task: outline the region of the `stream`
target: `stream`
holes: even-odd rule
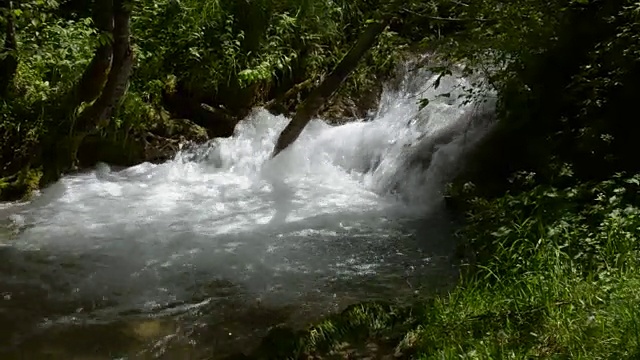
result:
[[[442,193],[446,181],[456,172],[466,151],[490,129],[493,102],[464,104],[464,86],[470,87],[469,79],[453,76],[443,77],[436,89],[437,76],[423,70],[412,70],[409,63],[402,68],[397,82],[386,87],[377,110],[367,118],[335,126],[316,118],[292,146],[273,159],[269,158],[278,134],[289,120],[258,108],[237,126],[235,136],[184,149],[172,160],[161,164],[146,163],[120,170],[103,163],[88,171],[64,177],[29,202],[0,204],[0,359],[180,359],[215,358],[254,347],[271,326],[282,324],[300,327],[355,302],[380,299],[404,302],[450,288],[457,280],[453,223],[443,208]],[[418,99],[429,98],[431,104],[420,110]]]

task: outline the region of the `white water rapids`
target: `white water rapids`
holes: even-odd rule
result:
[[[48,304],[37,324],[113,319],[128,314],[157,314],[209,305],[209,311],[227,317],[242,308],[245,299],[258,299],[262,302],[316,307],[310,311],[326,311],[337,304],[397,295],[398,288],[407,288],[412,292],[444,277],[455,276],[454,268],[446,259],[452,255],[453,245],[442,229],[425,220],[440,205],[442,187],[467,147],[487,131],[491,104],[464,104],[462,85],[469,86],[468,80],[451,76],[443,78],[437,90],[433,85],[437,77],[424,72],[406,72],[399,85],[385,89],[379,109],[368,119],[333,127],[319,119],[311,122],[294,145],[270,161],[269,157],[277,137],[289,119],[259,109],[239,124],[233,137],[214,141],[179,153],[175,159],[162,164],[147,163],[117,171],[104,164],[91,171],[62,178],[30,203],[0,207],[0,215],[8,219],[16,233],[0,232],[0,253],[7,265],[0,265],[0,311],[4,301],[18,298],[26,285],[36,288],[29,301]],[[418,105],[419,98],[429,98],[432,102],[421,111]]]

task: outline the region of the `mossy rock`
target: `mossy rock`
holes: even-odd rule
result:
[[[202,143],[209,140],[205,129],[188,120],[180,119],[161,120],[152,128],[147,131],[129,135],[128,137],[105,137],[97,135],[86,137],[78,150],[78,159],[81,167],[90,167],[100,162],[118,166],[132,166],[144,162],[162,162],[170,159],[180,150],[180,144],[187,143]]]
[[[428,308],[428,302],[418,309],[407,307],[402,307],[380,302],[369,302],[349,306],[341,313],[332,315],[300,332],[287,327],[280,326],[273,328],[250,355],[236,354],[226,359],[319,359],[324,358],[328,359],[349,358],[354,355],[360,358],[405,358],[406,354],[398,352],[399,346],[409,332],[416,326],[416,322],[423,310]]]
[[[158,122],[150,131],[154,134],[163,137],[177,140],[181,139],[192,142],[199,143],[206,142],[209,138],[206,129],[187,119],[169,119]]]
[[[39,169],[32,169],[27,167],[17,173],[11,176],[0,179],[0,201],[15,201],[27,198],[35,191],[39,188],[39,183],[42,176],[42,171]]]
[[[159,123],[149,132],[143,135],[141,138],[144,148],[144,161],[155,162],[161,162],[169,160],[180,150],[182,144],[188,143],[195,144],[205,143],[209,138],[207,130],[187,119],[170,119]]]

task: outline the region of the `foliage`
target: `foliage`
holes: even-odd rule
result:
[[[77,21],[57,18],[51,13],[58,5],[54,2],[26,2],[19,8],[15,10],[16,25],[21,33],[18,39],[19,62],[13,89],[8,98],[0,100],[0,161],[3,165],[0,176],[17,177],[18,181],[23,178],[17,174],[28,171],[31,163],[35,162],[43,137],[60,123],[60,119],[53,118],[52,107],[57,106],[61,96],[70,90],[90,60],[95,45],[93,39],[95,33],[88,20]],[[16,189],[33,190],[33,181],[28,184],[16,184]]]
[[[158,2],[140,2],[136,11],[135,30],[139,52],[139,70],[136,75],[142,85],[162,78],[158,73],[176,75],[190,91],[213,96],[222,89],[242,88],[258,83],[284,82],[288,78],[304,80],[317,77],[327,72],[349,49],[372,8],[362,6],[367,2],[327,1],[297,1],[291,0],[250,2],[223,0],[211,2],[165,0]],[[381,59],[379,72],[388,65],[383,56],[393,54],[388,42],[379,48],[376,58]]]
[[[634,137],[640,128],[637,122],[629,120],[628,114],[635,113],[634,107],[640,76],[637,57],[631,55],[639,48],[637,0],[589,0],[581,1],[565,0],[551,3],[533,0],[506,3],[492,0],[469,2],[448,1],[427,3],[409,9],[440,24],[451,24],[445,37],[435,33],[423,38],[423,45],[434,51],[434,71],[444,73],[459,64],[464,64],[468,73],[480,73],[480,87],[495,91],[498,96],[497,110],[498,124],[473,155],[457,182],[473,181],[483,196],[495,198],[514,187],[507,181],[511,173],[518,171],[535,172],[540,181],[550,184],[558,180],[556,169],[565,163],[571,163],[576,177],[583,180],[604,180],[621,171],[640,172],[640,162],[635,155]],[[478,100],[482,93],[475,93],[469,99]],[[428,98],[421,105],[428,106]]]
[[[18,45],[21,50],[18,74],[15,86],[17,91],[27,103],[43,102],[67,92],[76,82],[91,59],[93,52],[95,31],[91,26],[90,19],[84,19],[80,21],[57,19],[53,19],[44,24],[32,24],[24,30],[37,35],[32,37],[22,36]]]
[[[184,112],[172,108],[166,97],[168,88],[181,96],[178,104],[205,104],[224,111],[226,116],[242,117],[253,106],[279,97],[298,84],[307,82],[311,87],[303,87],[292,103],[288,100],[285,110],[292,111],[297,101],[334,66],[353,44],[367,19],[374,17],[381,1],[377,0],[341,1],[271,0],[247,1],[224,0],[212,1],[140,0],[133,2],[132,35],[136,64],[129,88],[114,115],[110,126],[100,131],[100,136],[112,139],[131,139],[154,129],[166,122],[167,116],[188,117],[194,109]],[[85,3],[76,1],[31,0],[14,3],[15,28],[18,40],[18,68],[9,97],[0,100],[2,109],[0,127],[2,151],[0,161],[3,165],[0,176],[11,176],[33,164],[51,167],[40,154],[65,136],[72,136],[76,117],[88,103],[73,111],[67,110],[68,98],[90,62],[99,45],[111,40],[95,28]],[[378,80],[370,75],[384,76],[390,73],[401,54],[399,50],[406,43],[396,32],[389,30],[349,79],[341,91],[341,96],[347,97],[377,85]]]
[[[629,176],[620,174],[600,183],[581,183],[561,189],[545,185],[535,185],[530,174],[522,174],[517,178],[534,186],[516,195],[509,194],[494,200],[471,197],[468,224],[461,234],[476,253],[474,269],[461,287],[447,298],[438,299],[434,317],[421,329],[412,334],[416,345],[427,358],[458,356],[465,358],[523,358],[534,357],[609,358],[634,358],[640,350],[640,337],[637,332],[640,313],[640,298],[635,290],[640,283],[638,272],[640,249],[637,239],[637,230],[640,225],[640,209],[636,207],[640,175]]]
[[[463,62],[476,70],[483,70],[484,74],[499,88],[501,83],[509,80],[520,62],[525,63],[532,57],[549,48],[558,40],[559,21],[567,12],[573,0],[565,0],[552,3],[538,0],[528,0],[516,2],[506,2],[491,0],[481,0],[470,2],[447,1],[441,2],[426,2],[412,10],[431,20],[436,25],[451,22],[458,24],[444,37],[439,32],[429,33],[422,40],[424,45],[436,50],[449,63],[454,64]],[[438,13],[446,16],[437,17]]]
[[[390,304],[375,302],[351,305],[339,314],[333,315],[303,331],[297,333],[290,329],[280,327],[270,331],[269,335],[264,339],[260,347],[254,351],[254,356],[259,358],[280,359],[297,359],[306,356],[320,355],[333,352],[346,343],[357,344],[372,338],[378,338],[393,333],[400,337],[407,329],[414,325],[417,318],[415,313],[410,309],[398,307]],[[396,342],[402,338],[395,338]]]

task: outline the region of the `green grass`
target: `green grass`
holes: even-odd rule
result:
[[[552,273],[537,274],[505,286],[487,286],[479,282],[473,285],[460,288],[448,297],[439,299],[429,310],[429,315],[418,328],[407,334],[403,347],[414,351],[420,359],[461,358],[466,359],[520,359],[539,358],[632,359],[640,355],[640,336],[638,322],[640,311],[638,289],[640,279],[634,275],[621,276],[591,282],[568,276],[554,278]]]
[[[550,186],[533,184],[530,176],[523,176],[526,190],[491,200],[474,197],[470,193],[454,192],[453,196],[467,198],[468,220],[460,235],[475,255],[457,288],[448,294],[405,308],[382,304],[360,304],[298,333],[283,349],[278,347],[277,333],[273,333],[255,354],[255,358],[302,358],[309,355],[334,355],[346,344],[383,343],[388,354],[401,354],[405,359],[640,359],[640,247],[637,236],[640,225],[639,193],[640,176],[618,175],[601,183],[583,183],[559,189]],[[291,338],[292,333],[281,338]]]
[[[410,334],[411,343],[405,342],[407,347],[413,347],[421,359],[459,358],[468,359],[519,359],[540,358],[631,359],[640,357],[640,287],[638,230],[640,226],[640,211],[637,207],[639,176],[619,176],[600,183],[586,183],[561,189],[539,185],[515,195],[508,194],[493,200],[470,198],[469,222],[461,234],[477,255],[476,264],[458,288],[446,298],[438,298],[427,312],[428,318]]]

